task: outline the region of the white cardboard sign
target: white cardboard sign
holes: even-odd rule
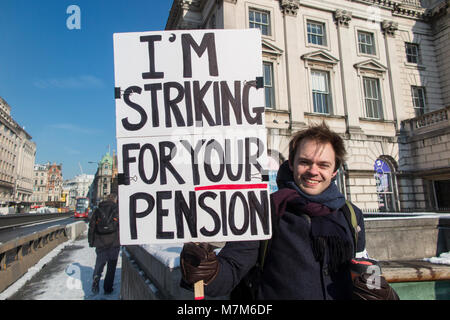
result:
[[[120,233],[121,244],[132,244],[186,242],[254,240],[271,238],[270,206],[268,184],[263,177],[267,163],[266,136],[264,117],[264,89],[256,79],[262,77],[261,38],[259,29],[242,30],[188,30],[114,34],[114,51],[116,106],[116,130],[118,153]]]

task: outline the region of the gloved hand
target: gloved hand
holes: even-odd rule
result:
[[[380,275],[373,275],[369,273],[363,273],[356,277],[353,281],[353,300],[400,300],[397,294],[394,290],[388,283],[384,277]],[[375,282],[373,277],[377,277]]]
[[[185,243],[183,249],[180,255],[180,264],[183,278],[185,282],[191,285],[198,281],[203,280],[205,285],[207,285],[215,279],[219,271],[219,264],[216,255],[213,251],[213,247],[207,243],[193,244],[195,243]]]

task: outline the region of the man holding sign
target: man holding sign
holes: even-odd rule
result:
[[[333,181],[346,153],[343,141],[339,135],[333,132],[324,124],[312,126],[296,134],[292,139],[289,146],[289,159],[280,168],[277,178],[279,190],[271,195],[273,232],[273,236],[264,252],[260,248],[265,242],[256,241],[228,242],[216,256],[207,245],[185,244],[181,256],[182,273],[184,286],[203,280],[205,284],[205,294],[212,296],[229,295],[257,262],[264,265],[256,270],[261,274],[252,273],[256,280],[252,281],[254,293],[253,299],[351,299],[354,292],[351,273],[352,257],[367,258],[365,247],[365,236],[363,216],[360,210],[354,206],[358,227],[353,231],[344,214],[346,202]],[[385,299],[395,296],[387,283],[383,282],[383,286],[366,287],[366,282],[358,286],[364,289],[363,299]],[[356,231],[357,248],[353,238]],[[264,260],[258,257],[263,252]]]

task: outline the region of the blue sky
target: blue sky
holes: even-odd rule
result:
[[[98,162],[106,152],[116,150],[115,123],[113,42],[113,33],[164,30],[171,6],[173,0],[39,0],[0,0],[0,96],[10,104],[12,118],[29,133],[37,146],[36,163],[56,162],[63,164],[63,179],[69,179],[81,173],[79,163],[85,173],[94,174],[97,166],[88,162]],[[80,29],[69,29],[66,21],[73,22],[73,11],[67,14],[67,8],[71,5],[77,5],[80,9]]]

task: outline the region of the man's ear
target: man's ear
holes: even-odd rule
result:
[[[335,178],[338,172],[338,170],[337,170],[332,174],[332,178]]]

